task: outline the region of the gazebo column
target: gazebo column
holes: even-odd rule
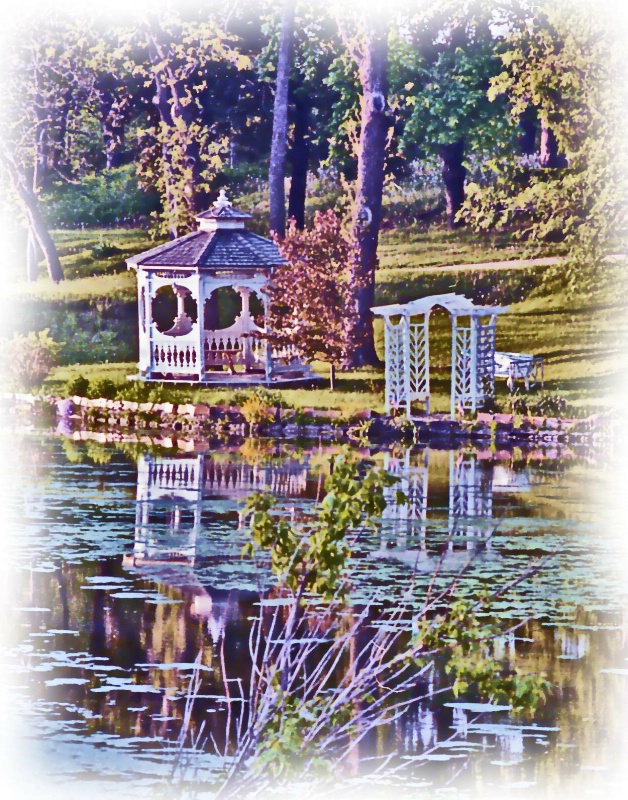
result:
[[[204,346],[205,342],[204,319],[205,289],[204,281],[202,275],[197,272],[196,277],[197,323],[197,365],[199,381],[205,380],[205,350]]]
[[[138,366],[140,371],[140,375],[148,375],[150,371],[152,359],[151,348],[151,339],[150,316],[149,310],[151,306],[151,297],[150,274],[142,270],[138,270],[138,314],[139,346],[139,359]]]
[[[244,358],[245,372],[250,372],[253,364],[253,358],[250,334],[250,324],[251,320],[250,311],[250,299],[251,289],[246,286],[235,287],[241,298],[242,306],[240,318],[242,320],[244,329],[249,332],[244,334],[244,342],[243,346],[244,350],[243,356]]]
[[[272,347],[268,339],[264,339],[264,358],[265,380],[266,383],[270,383],[272,379],[273,369],[274,363],[272,353]],[[263,290],[259,292],[264,308],[264,330],[268,332],[268,314],[267,316],[269,298]]]

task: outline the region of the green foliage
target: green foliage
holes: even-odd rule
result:
[[[73,396],[88,397],[88,393],[90,385],[89,379],[82,375],[78,375],[70,379],[69,379],[65,386],[65,392],[66,396],[73,397]]]
[[[343,581],[352,545],[350,536],[365,526],[374,524],[376,518],[380,517],[385,507],[384,488],[392,485],[398,480],[383,470],[373,469],[363,476],[355,462],[346,454],[336,459],[332,471],[325,484],[326,493],[312,519],[298,525],[285,519],[283,515],[271,513],[277,502],[271,495],[254,494],[248,499],[244,512],[250,515],[251,541],[244,546],[242,555],[253,556],[257,550],[269,551],[273,571],[282,584],[294,592],[313,592],[330,601],[334,596],[343,597],[348,588]]]
[[[411,154],[439,156],[441,146],[464,140],[466,153],[477,153],[485,161],[513,145],[513,129],[503,104],[489,102],[486,91],[489,79],[499,72],[501,39],[493,34],[490,24],[492,10],[488,7],[439,4],[427,13],[423,10],[411,18],[409,35],[396,37],[393,43],[393,79],[397,85],[405,83],[401,101],[401,114],[407,118],[401,139],[401,148]]]
[[[274,417],[274,410],[265,402],[263,398],[256,394],[251,394],[243,403],[241,407],[241,411],[247,422],[251,425],[267,424],[273,421]]]
[[[530,715],[544,702],[551,687],[544,674],[528,674],[514,670],[490,655],[490,644],[500,633],[500,629],[486,620],[486,616],[490,609],[490,595],[486,593],[476,603],[465,599],[455,599],[450,603],[446,613],[420,620],[413,647],[417,665],[424,666],[427,660],[435,660],[437,667],[452,682],[452,689],[455,696],[464,695],[475,700],[486,699],[498,704],[506,703],[512,705],[513,714]],[[482,619],[477,613],[482,610]]]
[[[99,378],[89,383],[89,397],[93,398],[116,399],[118,389],[114,381],[108,378]]]
[[[54,367],[58,364],[61,345],[51,337],[49,328],[36,332],[31,331],[25,335],[16,333],[11,339],[5,342],[1,355],[3,371],[16,390],[31,391],[39,387]]]
[[[508,413],[517,414],[526,414],[534,416],[549,417],[565,417],[573,412],[567,400],[564,396],[555,392],[544,391],[534,394],[526,394],[516,391],[507,397],[505,404],[505,409]]]
[[[129,343],[123,344],[118,337],[119,328],[113,326],[113,320],[105,322],[104,312],[106,304],[95,303],[91,315],[76,311],[68,311],[64,314],[55,315],[51,322],[51,327],[56,337],[63,341],[63,345],[59,355],[59,361],[63,364],[79,363],[85,360],[86,353],[93,363],[113,361],[135,352],[136,343]]]
[[[612,250],[617,232],[625,226],[625,174],[628,152],[621,131],[624,107],[616,87],[623,78],[623,49],[607,17],[594,6],[579,4],[577,9],[554,0],[545,0],[536,7],[533,15],[525,14],[512,19],[507,36],[507,46],[502,55],[502,71],[492,79],[489,95],[492,99],[508,96],[513,121],[519,121],[527,110],[534,109],[542,125],[550,132],[567,163],[566,168],[513,157],[496,166],[495,180],[485,185],[470,185],[463,216],[480,230],[514,226],[513,235],[531,241],[564,241],[569,249],[569,261],[552,271],[569,287],[591,288],[602,273],[605,258]]]
[[[349,703],[327,714],[333,692],[321,692],[304,701],[295,694],[282,691],[276,676],[272,684],[276,695],[253,766],[253,775],[271,774],[274,779],[286,778],[297,773],[304,755],[302,749],[304,737],[310,727],[325,715],[327,719],[319,739],[323,739],[330,729],[347,727],[351,727],[353,709]],[[318,776],[332,776],[332,761],[318,754],[315,741],[308,745],[307,755],[312,769]]]
[[[134,402],[143,403],[148,402],[159,403],[169,401],[170,397],[167,387],[162,384],[146,383],[139,380],[133,380],[117,384],[116,398]]]
[[[132,164],[113,169],[101,171],[85,176],[77,183],[60,182],[54,185],[41,196],[46,210],[46,218],[50,226],[73,229],[83,226],[99,227],[140,222],[147,219],[157,206],[157,195],[150,188],[140,189],[135,168]],[[95,258],[101,258],[116,254],[118,250],[111,250],[111,242],[109,250],[96,247],[91,249]]]

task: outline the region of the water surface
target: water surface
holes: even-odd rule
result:
[[[334,449],[321,446],[297,451],[285,444],[251,442],[220,448],[173,442],[173,449],[147,452],[53,434],[3,432],[6,477],[2,484],[5,519],[3,590],[5,603],[4,698],[5,774],[12,776],[24,796],[102,797],[112,788],[119,797],[149,797],[162,790],[174,759],[190,675],[199,653],[204,677],[191,724],[192,731],[211,730],[219,739],[223,670],[235,680],[246,659],[250,619],[274,580],[266,568],[239,556],[248,534],[239,524],[239,511],[250,490],[272,490],[282,508],[298,518],[319,498]],[[546,672],[554,687],[551,701],[534,721],[521,722],[502,710],[487,709],[452,698],[421,704],[375,745],[375,750],[395,749],[408,793],[426,787],[427,796],[522,797],[622,796],[628,656],[625,638],[625,532],[609,524],[608,508],[618,501],[612,454],[547,449],[503,451],[464,448],[452,451],[426,448],[358,454],[396,473],[412,503],[388,508],[380,531],[359,539],[354,555],[352,601],[356,608],[377,594],[393,602],[412,579],[419,598],[429,585],[441,589],[472,559],[457,588],[463,597],[511,581],[535,560],[550,558],[539,573],[501,598],[495,609],[506,622],[528,621],[498,644],[513,665]],[[185,787],[203,792],[221,762],[211,742],[195,756]]]

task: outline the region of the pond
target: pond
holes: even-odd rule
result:
[[[272,491],[280,508],[298,520],[318,499],[338,448],[251,440],[235,445],[210,446],[207,442],[166,442],[170,448],[109,444],[96,438],[6,429],[2,432],[4,529],[3,776],[26,797],[130,797],[211,796],[210,783],[222,763],[225,700],[223,676],[240,687],[248,655],[250,629],[264,595],[272,605],[274,579],[267,564],[240,557],[248,536],[239,513],[250,491]],[[626,591],[625,529],[612,521],[623,490],[614,453],[561,449],[498,450],[464,447],[455,450],[432,448],[356,451],[357,457],[395,473],[410,502],[396,506],[392,489],[381,528],[358,539],[352,558],[351,606],[358,610],[374,600],[395,604],[411,582],[416,596],[444,589],[457,574],[457,591],[463,598],[513,582],[531,565],[546,559],[539,570],[504,594],[492,606],[509,631],[495,642],[496,653],[514,666],[546,673],[553,686],[549,700],[534,719],[519,719],[503,707],[478,705],[450,695],[427,697],[356,752],[355,773],[343,782],[343,798],[352,784],[360,796],[514,797],[624,796],[628,670],[625,617]],[[395,752],[388,771],[373,770],[374,759]],[[183,719],[199,746],[178,742]],[[194,703],[188,698],[191,675],[201,676]],[[168,781],[175,765],[179,782],[176,791]]]

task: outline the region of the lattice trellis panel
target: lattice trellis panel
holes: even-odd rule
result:
[[[429,365],[428,334],[425,323],[414,323],[409,325],[409,345],[408,349],[409,363],[409,386],[410,400],[426,398],[429,394]]]
[[[453,332],[452,363],[452,413],[460,406],[467,408],[473,408],[475,404],[476,390],[473,379],[472,331],[470,327],[456,327]]]
[[[482,324],[478,319],[477,324],[477,346],[476,363],[477,385],[478,402],[481,402],[488,397],[494,395],[495,369],[495,318],[492,318],[488,323]]]
[[[398,409],[406,403],[406,355],[405,336],[407,329],[407,322],[403,319],[396,325],[387,318],[385,330],[386,398],[387,413]]]

